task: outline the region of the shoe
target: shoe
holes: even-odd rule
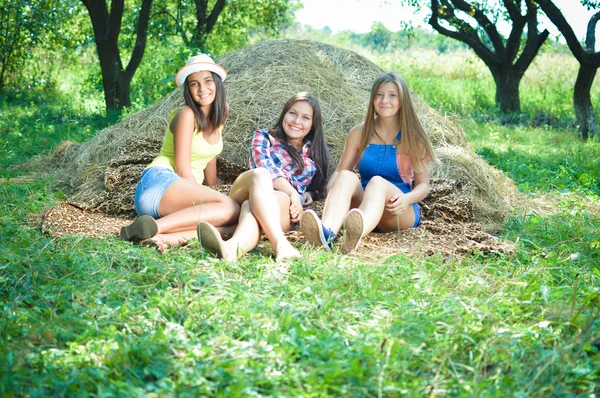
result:
[[[344,233],[344,237],[341,250],[343,254],[349,254],[357,248],[361,241],[364,228],[364,214],[360,209],[356,208],[349,211],[345,217],[343,223]]]
[[[133,223],[127,226],[121,228],[120,232],[120,236],[122,240],[132,241],[137,240],[139,241],[150,238],[154,236],[158,233],[158,226],[153,218],[147,215],[143,215],[136,218]]]
[[[219,258],[229,261],[235,261],[244,253],[239,253],[239,254],[231,252],[226,245],[219,232],[213,225],[205,221],[200,221],[197,227],[198,239],[202,247],[208,252],[214,254]]]
[[[308,243],[315,246],[322,246],[331,251],[336,236],[331,230],[323,225],[319,217],[314,211],[309,209],[303,212],[300,222],[300,228]]]

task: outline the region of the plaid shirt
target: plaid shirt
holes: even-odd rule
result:
[[[255,130],[251,143],[251,153],[249,163],[250,169],[261,167],[266,168],[270,173],[273,180],[281,177],[286,178],[301,196],[306,191],[316,173],[316,163],[310,158],[311,150],[309,141],[301,148],[301,156],[304,162],[304,171],[300,171],[296,164],[283,145],[275,138],[269,134],[267,129]]]

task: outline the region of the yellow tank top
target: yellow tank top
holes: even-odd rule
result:
[[[211,144],[206,141],[203,136],[203,132],[195,130],[191,142],[191,167],[192,173],[199,184],[203,183],[204,177],[204,171],[207,164],[219,154],[220,154],[223,148],[222,133],[223,126],[220,126],[217,133],[219,134],[219,140],[216,144]],[[174,138],[169,126],[173,118],[179,109],[175,109],[171,113],[161,149],[159,155],[145,168],[156,167],[166,167],[172,169],[175,173]]]

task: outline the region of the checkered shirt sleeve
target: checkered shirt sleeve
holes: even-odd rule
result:
[[[271,176],[272,180],[282,177],[287,179],[296,190],[302,195],[307,189],[316,173],[316,164],[310,157],[310,143],[306,143],[302,149],[301,154],[304,164],[304,170],[302,171],[297,167],[293,159],[282,144],[276,139],[270,135],[266,129],[255,131],[251,143],[251,154],[249,164],[250,168],[262,167],[267,169]]]

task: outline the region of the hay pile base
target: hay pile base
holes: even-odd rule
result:
[[[457,181],[434,179],[430,195],[422,204],[423,221],[419,227],[407,231],[384,233],[373,233],[366,236],[355,254],[360,257],[385,257],[400,253],[413,256],[422,256],[441,255],[446,258],[455,258],[476,252],[483,253],[502,253],[511,255],[514,251],[513,246],[483,231],[479,225],[473,222],[472,206],[465,198]],[[111,217],[105,214],[87,210],[80,204],[72,202],[63,202],[53,207],[45,213],[41,223],[42,231],[56,237],[60,237],[73,234],[98,237],[117,236],[121,227],[131,222],[130,218]],[[288,239],[294,244],[304,245],[305,240],[301,232],[295,229],[287,233]],[[323,201],[318,201],[311,206],[318,214],[322,215]],[[230,185],[222,185],[215,188],[222,192],[228,192]],[[260,247],[269,247],[261,243]]]

